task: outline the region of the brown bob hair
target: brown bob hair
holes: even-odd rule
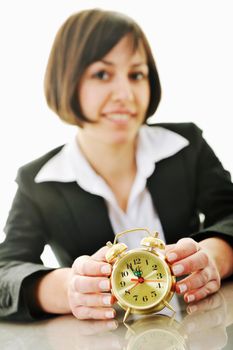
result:
[[[77,89],[81,78],[86,68],[92,63],[101,59],[127,34],[131,34],[134,51],[142,42],[147,58],[147,63],[149,68],[150,100],[145,120],[155,113],[161,98],[161,88],[158,74],[153,56],[149,44],[145,35],[137,23],[127,16],[117,12],[94,9],[82,11],[72,15],[66,20],[59,30],[55,38],[49,57],[45,75],[44,86],[46,99],[49,106],[62,120],[70,124],[82,126],[82,122],[91,122],[83,115],[77,95]]]

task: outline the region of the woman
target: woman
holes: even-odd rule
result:
[[[118,13],[93,9],[80,12],[67,19],[58,32],[52,48],[45,77],[45,94],[49,105],[62,120],[79,127],[74,141],[50,152],[20,169],[17,177],[18,189],[5,227],[6,239],[0,248],[1,300],[0,316],[23,319],[39,317],[43,315],[73,313],[78,319],[106,319],[115,317],[114,303],[109,278],[113,267],[104,260],[108,248],[104,245],[114,237],[114,233],[133,227],[145,227],[158,230],[167,243],[166,255],[176,276],[186,276],[176,284],[177,293],[183,294],[186,302],[197,301],[218,290],[222,279],[233,274],[232,236],[233,232],[233,188],[230,177],[203,138],[200,129],[191,123],[146,125],[147,118],[155,113],[160,100],[161,92],[159,79],[152,53],[146,38],[139,26],[131,19]],[[40,257],[45,244],[50,244],[61,265],[61,269],[50,269],[42,265]],[[130,237],[127,241],[129,248],[138,245],[140,236]],[[201,227],[198,213],[205,214],[205,221]]]

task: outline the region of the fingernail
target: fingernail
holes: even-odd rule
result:
[[[110,289],[110,285],[109,280],[105,279],[107,280],[102,280],[99,282],[99,286],[101,290],[109,290]]]
[[[177,254],[175,253],[169,253],[167,256],[167,260],[170,262],[172,262],[176,260],[177,258]]]
[[[183,293],[187,291],[187,285],[183,283],[181,284],[178,285],[178,286],[180,293]]]
[[[115,316],[115,315],[114,311],[107,311],[106,313],[105,311],[105,316],[108,318],[114,318]]]
[[[111,274],[111,266],[109,265],[103,265],[101,268],[101,272],[104,274]]]
[[[187,301],[190,302],[194,301],[195,300],[195,296],[192,294],[187,296]]]
[[[111,305],[111,296],[107,296],[103,297],[103,304],[107,305]]]
[[[173,265],[172,270],[175,275],[179,275],[184,271],[184,267],[181,265],[179,264],[174,266]]]

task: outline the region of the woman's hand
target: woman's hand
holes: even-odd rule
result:
[[[109,247],[103,247],[91,256],[79,256],[74,262],[71,269],[71,275],[68,286],[68,299],[71,310],[74,316],[79,319],[110,319],[115,317],[115,310],[111,307],[115,300],[110,291],[111,290],[110,279],[108,278],[111,274],[112,268],[111,264],[107,263],[105,259],[105,255]]]
[[[189,302],[198,301],[215,292],[220,288],[220,280],[221,282],[220,272],[213,254],[208,249],[208,244],[206,247],[190,238],[181,238],[175,245],[167,246],[166,255],[166,259],[171,265],[172,270],[175,276],[179,277],[181,276],[188,275],[176,284],[176,292],[184,295],[184,301]]]

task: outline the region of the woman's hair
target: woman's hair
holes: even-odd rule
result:
[[[92,63],[101,59],[127,34],[131,34],[134,51],[140,43],[144,48],[147,58],[147,62],[149,69],[150,97],[149,105],[145,118],[146,119],[155,113],[161,98],[161,88],[158,74],[153,56],[148,42],[143,32],[137,23],[127,16],[117,12],[94,9],[82,11],[76,14],[71,15],[60,28],[56,36],[52,47],[47,66],[44,85],[47,102],[51,109],[63,120],[70,124],[82,126],[82,121],[90,121],[83,115],[77,93],[80,80],[86,68]]]

